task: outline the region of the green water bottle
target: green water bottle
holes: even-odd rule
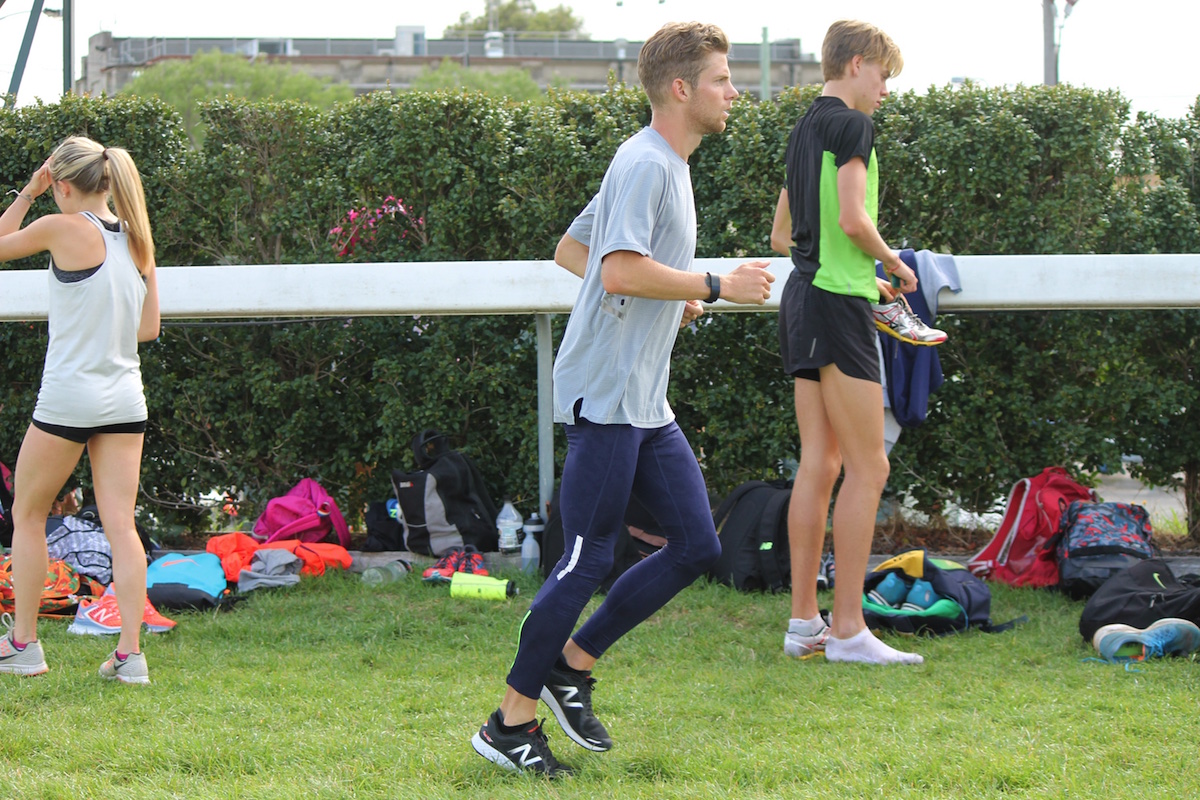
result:
[[[495,600],[504,600],[517,594],[519,590],[515,583],[509,580],[471,573],[457,572],[452,575],[450,590],[451,596],[457,598],[465,598]]]

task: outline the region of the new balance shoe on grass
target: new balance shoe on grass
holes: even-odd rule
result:
[[[551,778],[565,777],[573,774],[573,769],[557,760],[551,751],[541,723],[535,720],[515,732],[503,732],[501,711],[497,709],[473,737],[472,744],[475,751],[488,760],[508,770],[541,774]]]
[[[107,594],[93,600],[81,599],[74,619],[67,629],[69,633],[93,635],[119,634],[121,629],[121,619],[115,596]]]
[[[76,634],[98,635],[119,634],[121,629],[121,617],[116,598],[110,588],[102,596],[93,600],[81,599],[74,620],[68,628],[68,632]],[[177,623],[160,614],[147,597],[143,613],[143,624],[150,633],[158,633],[170,631]]]
[[[11,626],[12,620],[10,615],[4,614],[4,620],[10,629],[0,640],[0,673],[5,673],[29,677],[42,674],[48,671],[40,641],[29,642],[21,649],[17,649],[12,638]]]
[[[168,631],[172,629],[176,626],[177,622],[164,616],[156,610],[147,597],[143,614],[143,626],[151,633],[160,633]]]
[[[1177,656],[1186,656],[1200,648],[1200,627],[1190,621],[1177,618],[1165,618],[1156,621],[1143,630],[1125,624],[1109,624],[1098,629],[1093,637],[1092,644],[1105,660],[1116,663],[1138,661],[1154,657]]]
[[[930,346],[941,344],[947,340],[947,334],[940,330],[927,326],[912,310],[901,294],[895,300],[888,303],[871,305],[873,316],[877,327],[886,334],[908,344]]]
[[[124,684],[131,685],[146,685],[150,683],[146,659],[143,653],[129,653],[124,660],[119,659],[115,650],[106,661],[100,667],[99,674],[106,679],[119,681]]]
[[[611,750],[612,742],[605,728],[595,716],[592,707],[592,691],[596,681],[589,672],[581,672],[556,666],[551,671],[541,693],[541,700],[546,703],[569,738],[577,744],[589,750],[600,752]]]

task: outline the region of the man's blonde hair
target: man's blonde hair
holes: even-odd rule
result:
[[[710,54],[715,52],[725,54],[729,52],[729,42],[724,32],[714,25],[692,22],[688,23],[669,23],[661,28],[644,43],[640,51],[638,61],[638,77],[653,106],[661,105],[669,96],[670,85],[677,78],[681,78],[694,88],[698,85],[700,75]]]
[[[903,67],[903,58],[897,45],[884,31],[869,23],[853,20],[843,20],[833,23],[828,30],[822,46],[822,69],[825,82],[843,78],[847,66],[856,55],[861,55],[865,61],[879,63],[887,69],[890,77],[898,76]]]

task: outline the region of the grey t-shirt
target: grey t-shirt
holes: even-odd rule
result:
[[[695,255],[696,213],[688,163],[652,128],[645,128],[621,145],[610,164],[597,194],[568,229],[568,234],[590,248],[584,281],[572,312],[554,366],[555,421],[575,424],[574,406],[582,398],[581,416],[596,424],[626,424],[642,428],[663,427],[675,418],[666,398],[671,354],[684,309],[684,301],[667,301],[605,293],[601,279],[601,259],[618,249],[636,252],[675,269],[691,271]]]

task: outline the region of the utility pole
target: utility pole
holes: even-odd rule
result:
[[[16,96],[20,86],[39,18],[42,14],[43,0],[33,0],[33,4],[11,78],[5,105],[11,109],[15,104]]]
[[[1058,82],[1058,49],[1055,38],[1055,23],[1057,12],[1055,0],[1043,0],[1044,65],[1044,86],[1056,86]]]
[[[771,66],[770,45],[768,32],[768,28],[764,26],[762,29],[762,42],[760,50],[760,101],[765,102],[770,100],[772,95],[771,88]]]
[[[1078,0],[1064,0],[1064,10],[1061,22],[1055,25],[1057,14],[1056,0],[1043,0],[1044,56],[1044,86],[1058,86],[1059,68],[1059,56],[1061,44],[1063,27]]]
[[[63,50],[62,54],[63,72],[63,96],[71,95],[73,88],[74,36],[74,19],[73,8],[74,0],[62,0]]]

